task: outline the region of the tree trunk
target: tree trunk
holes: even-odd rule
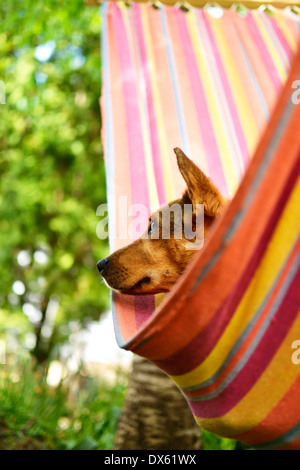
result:
[[[134,360],[125,403],[119,421],[114,446],[114,450],[201,450],[201,431],[196,423],[185,399],[177,387],[166,374],[161,371],[153,364],[145,359],[137,357]]]

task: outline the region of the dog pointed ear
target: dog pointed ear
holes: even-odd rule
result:
[[[196,204],[204,204],[204,211],[206,215],[213,217],[217,215],[225,204],[227,200],[222,196],[217,188],[209,178],[185,155],[181,149],[175,147],[174,151],[176,155],[179,169],[187,185],[188,193],[193,205],[193,210],[195,213]]]

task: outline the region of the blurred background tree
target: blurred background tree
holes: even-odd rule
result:
[[[1,0],[0,63],[0,78],[6,86],[6,104],[0,105],[0,332],[9,345],[26,347],[40,362],[57,352],[58,348],[68,337],[74,321],[83,326],[92,319],[96,319],[109,306],[109,294],[97,275],[96,262],[108,253],[107,242],[96,238],[96,209],[106,198],[103,156],[100,137],[101,120],[98,101],[101,87],[100,40],[100,21],[98,8],[87,8],[82,0],[49,0],[45,2],[37,0]]]

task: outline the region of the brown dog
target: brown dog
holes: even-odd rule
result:
[[[108,257],[98,262],[97,266],[106,283],[110,288],[125,294],[153,294],[169,291],[182,273],[193,256],[197,252],[193,249],[187,249],[187,240],[184,229],[184,224],[189,224],[196,234],[197,228],[196,221],[197,204],[204,204],[204,228],[202,225],[202,233],[206,234],[225,205],[227,201],[212,182],[179,148],[174,148],[179,169],[187,185],[187,189],[181,198],[168,204],[150,216],[147,232],[128,246],[118,250]],[[192,205],[191,217],[183,215],[179,221],[174,216],[172,209],[175,204],[183,209],[186,204]],[[168,213],[170,223],[168,240],[162,236],[162,222]]]

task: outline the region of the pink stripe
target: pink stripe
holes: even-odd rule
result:
[[[134,300],[135,315],[136,327],[138,331],[149,318],[153,313],[155,309],[155,297],[152,295],[142,295],[140,296],[136,296],[135,295]]]
[[[199,10],[200,18],[202,18],[209,38],[210,43],[216,63],[219,74],[223,88],[224,92],[224,97],[229,107],[231,120],[234,126],[234,133],[237,138],[241,152],[243,160],[249,161],[249,152],[240,120],[234,101],[232,93],[230,84],[229,84],[226,72],[224,69],[220,55],[219,50],[216,44],[212,30],[211,25],[206,15],[203,10]]]
[[[147,53],[144,39],[144,35],[141,17],[141,5],[134,3],[131,9],[134,16],[132,23],[136,26],[136,30],[138,39],[138,44],[140,47],[139,51],[142,65],[140,70],[144,77],[146,92],[147,108],[149,123],[149,131],[151,143],[152,157],[157,189],[160,206],[161,205],[166,203],[165,185],[164,182],[160,148],[154,104],[150,78]]]
[[[228,188],[225,178],[213,127],[205,95],[199,74],[196,59],[193,51],[193,47],[186,23],[186,18],[180,13],[182,12],[176,10],[176,14],[178,26],[184,47],[184,51],[187,69],[190,79],[190,85],[192,89],[197,114],[200,125],[202,141],[205,150],[207,163],[209,174],[213,179],[215,183],[224,195],[228,194]]]
[[[118,52],[121,69],[121,74],[125,106],[126,120],[127,125],[126,130],[128,141],[128,146],[130,162],[130,183],[132,195],[132,203],[140,203],[149,206],[149,202],[146,171],[145,163],[144,146],[138,104],[137,87],[134,79],[135,75],[135,71],[132,62],[126,32],[122,18],[122,14],[118,6],[113,3],[112,10],[112,17]],[[116,159],[123,157],[117,155]]]
[[[289,67],[291,59],[294,55],[292,49],[282,31],[279,26],[278,21],[277,23],[276,18],[268,16],[269,15],[264,15],[264,17],[270,24],[278,38],[279,41],[286,54],[286,59],[285,61]]]
[[[272,83],[277,91],[279,91],[282,85],[280,77],[267,48],[263,38],[262,39],[261,33],[255,21],[252,13],[248,13],[245,19],[254,42],[261,57]]]

